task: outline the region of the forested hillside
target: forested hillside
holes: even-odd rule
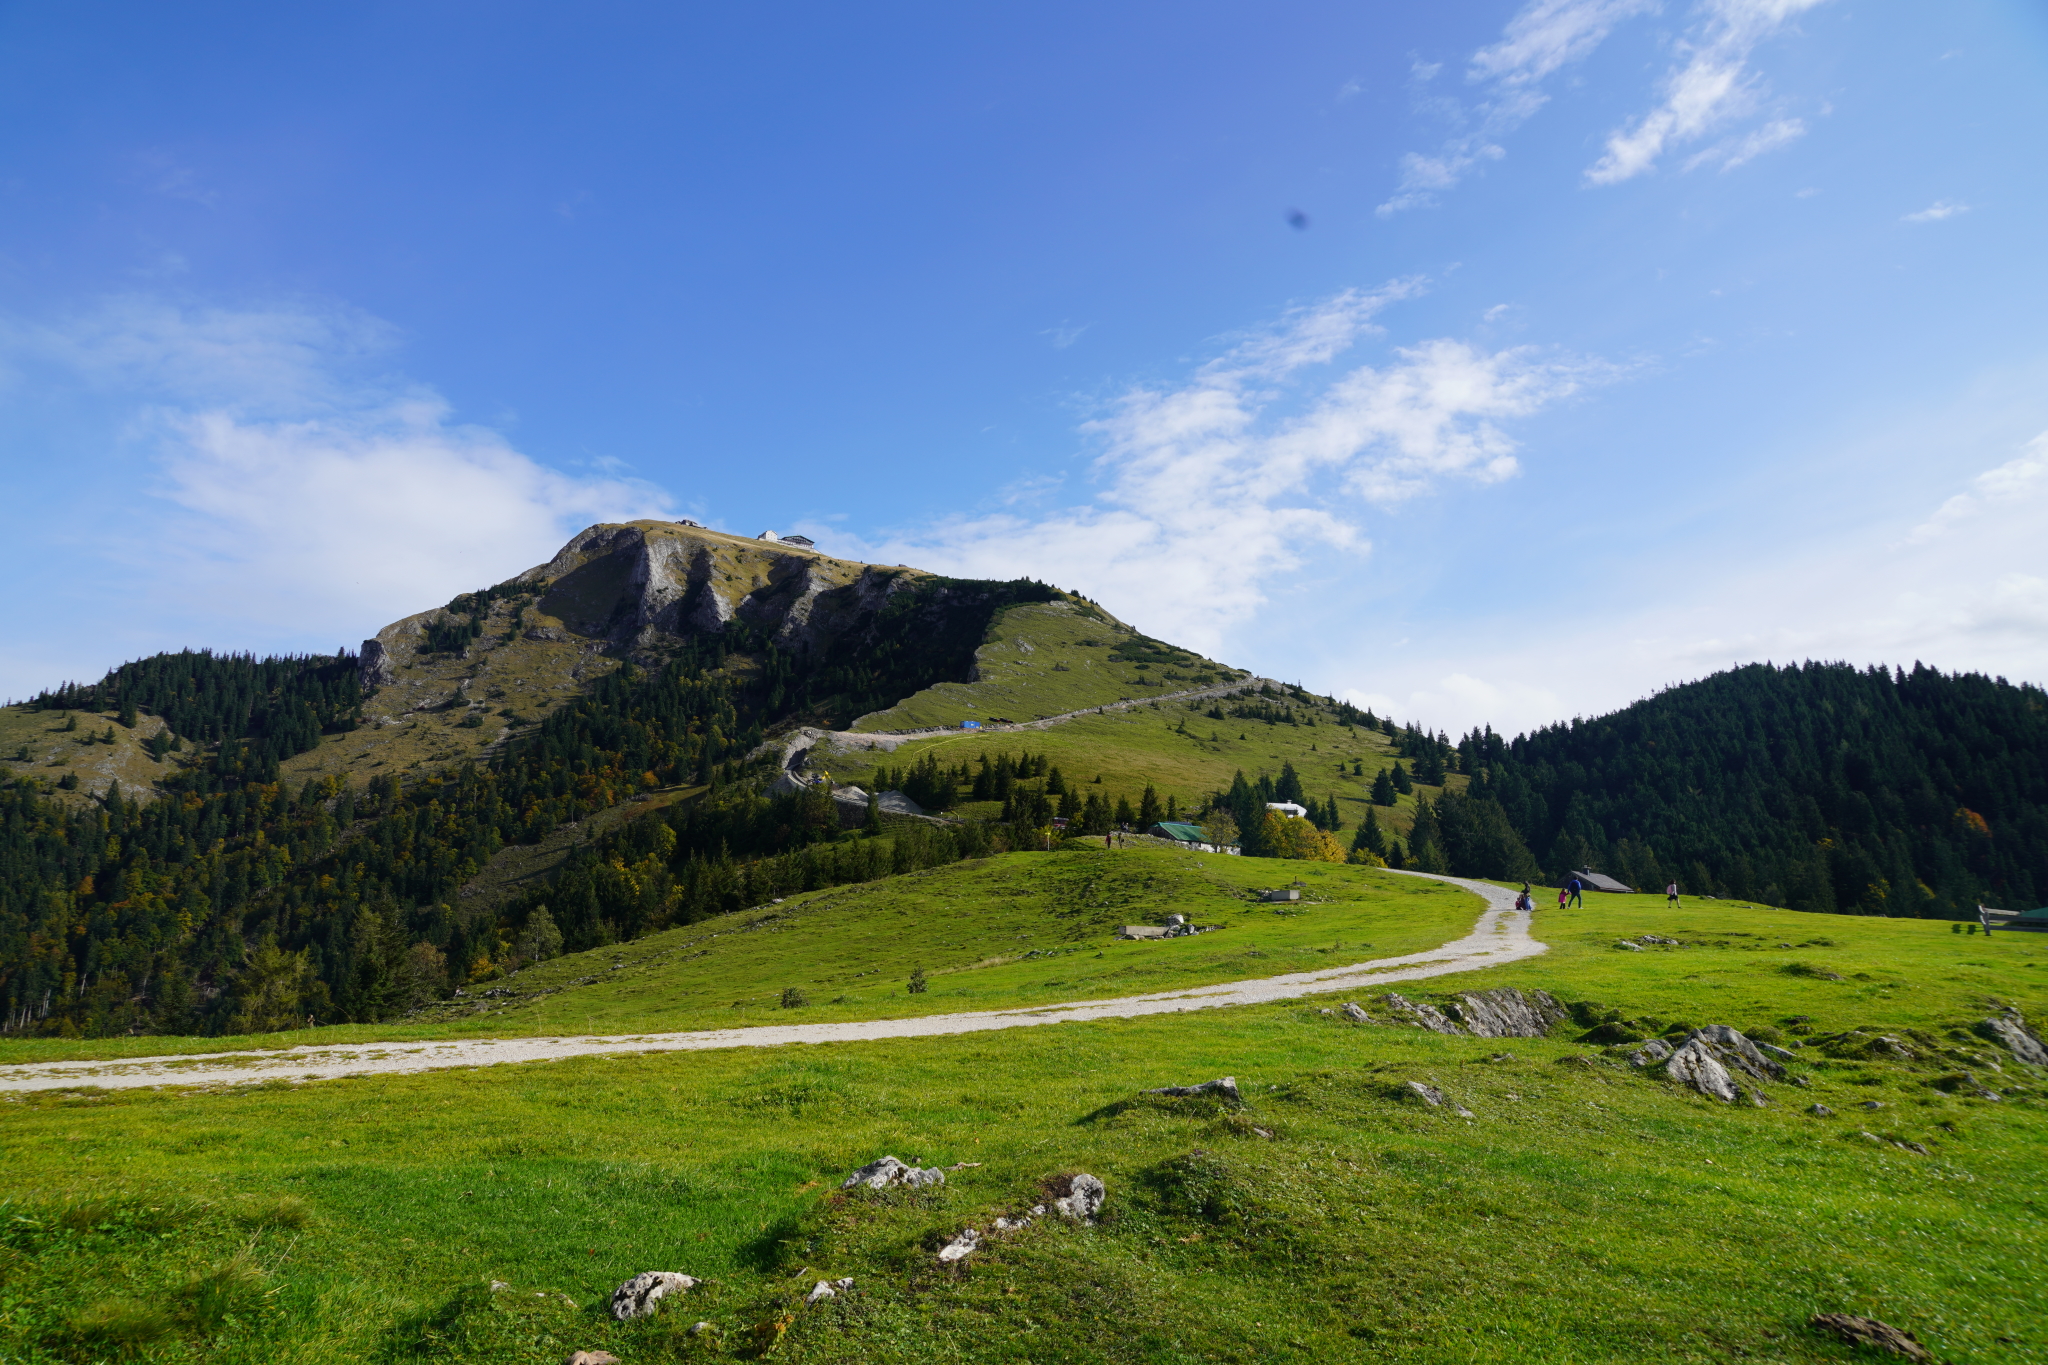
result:
[[[1473,734],[1460,745],[1460,766],[1489,778],[1484,784],[1551,874],[1588,866],[1645,888],[1675,879],[1692,891],[1747,897],[1807,910],[1902,916],[1960,916],[1985,903],[2030,909],[2048,899],[2048,693],[1979,675],[1810,663],[1798,666],[1750,665],[1677,687],[1605,717],[1552,726],[1508,743],[1490,733]]]

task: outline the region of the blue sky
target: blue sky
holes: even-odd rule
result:
[[[0,693],[17,695],[161,648],[326,650],[537,561],[593,520],[686,513],[730,531],[806,530],[831,552],[959,572],[1035,575],[1090,594],[1149,632],[1450,730],[1587,715],[1736,661],[1811,657],[1932,664],[2048,681],[2048,252],[2048,14],[2038,4],[1840,0],[1537,0],[1525,5],[544,6],[413,2],[402,5],[13,5],[0,10],[0,488],[7,511]]]

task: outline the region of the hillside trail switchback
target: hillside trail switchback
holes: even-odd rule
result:
[[[1421,873],[1404,873],[1458,886],[1481,896],[1486,906],[1470,934],[1433,950],[1318,970],[1126,997],[910,1018],[745,1027],[691,1032],[309,1045],[283,1049],[120,1059],[0,1065],[0,1093],[92,1087],[118,1089],[164,1086],[212,1086],[386,1075],[588,1056],[853,1042],[952,1035],[1066,1022],[1137,1017],[1262,1003],[1385,985],[1496,966],[1542,954],[1548,947],[1530,935],[1530,914],[1513,909],[1516,893],[1478,881]]]

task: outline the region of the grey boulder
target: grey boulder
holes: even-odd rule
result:
[[[1737,1090],[1729,1073],[1704,1039],[1695,1035],[1675,1051],[1665,1063],[1666,1075],[1710,1098],[1731,1104],[1737,1097]]]
[[[945,1171],[935,1168],[921,1168],[904,1163],[892,1155],[885,1155],[855,1171],[842,1184],[841,1189],[861,1187],[880,1189],[896,1186],[915,1188],[944,1185],[946,1179]]]
[[[1342,1011],[1345,1016],[1355,1022],[1362,1023],[1372,1023],[1370,1016],[1358,1004],[1347,1002],[1342,1005]]]
[[[1434,1006],[1425,1003],[1413,1002],[1398,994],[1390,992],[1382,998],[1387,1006],[1398,1013],[1406,1015],[1411,1024],[1444,1034],[1462,1035],[1464,1030]]]
[[[1552,995],[1540,990],[1525,994],[1516,988],[1505,987],[1476,993],[1460,994],[1448,1008],[1447,1013],[1475,1037],[1545,1037],[1555,1024],[1568,1016],[1568,1012]]]
[[[834,1281],[818,1280],[805,1298],[805,1305],[812,1305],[836,1297],[839,1292],[850,1289],[854,1283],[853,1278],[844,1278]]]
[[[977,1229],[970,1227],[965,1229],[938,1251],[937,1258],[941,1264],[949,1264],[958,1262],[974,1252],[980,1245],[983,1236]]]
[[[1673,1050],[1670,1044],[1661,1038],[1651,1038],[1628,1053],[1631,1064],[1639,1068],[1646,1067],[1668,1059],[1672,1054]]]
[[[657,1311],[656,1303],[672,1294],[680,1296],[695,1286],[698,1280],[690,1276],[674,1272],[651,1271],[639,1274],[620,1285],[611,1296],[610,1310],[615,1319],[622,1321],[650,1316]]]
[[[1451,1100],[1435,1087],[1422,1082],[1412,1081],[1407,1083],[1407,1088],[1418,1097],[1429,1107],[1448,1107],[1461,1117],[1470,1118],[1475,1117],[1473,1113],[1455,1101]]]
[[[2025,1026],[2022,1017],[2016,1012],[2007,1012],[1981,1021],[1974,1030],[1981,1035],[2006,1047],[2017,1060],[2031,1065],[2048,1067],[2048,1047]]]
[[[1066,1192],[1052,1199],[1050,1206],[1062,1216],[1074,1221],[1090,1224],[1106,1200],[1106,1187],[1100,1179],[1090,1174],[1080,1173],[1066,1178]]]

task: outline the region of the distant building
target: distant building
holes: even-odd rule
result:
[[[814,540],[796,533],[780,537],[782,543],[790,544],[808,548],[814,547]]]
[[[1979,919],[1988,931],[1995,929],[2048,932],[2048,907],[2019,912],[1988,907],[1979,905]]]
[[[764,530],[756,539],[771,542],[776,542],[781,540],[780,536],[772,530]]]
[[[1265,804],[1268,810],[1277,811],[1292,818],[1306,818],[1308,814],[1307,807],[1291,802],[1270,802]]]
[[[693,519],[687,518],[678,518],[672,523],[680,526],[697,529],[706,529],[703,524]]]
[[[1198,826],[1181,822],[1159,822],[1144,832],[1151,836],[1173,840],[1177,842],[1195,844],[1206,843],[1203,832]]]
[[[1616,893],[1631,893],[1632,888],[1610,877],[1588,870],[1578,870],[1573,873],[1583,884],[1586,889],[1603,892]]]

